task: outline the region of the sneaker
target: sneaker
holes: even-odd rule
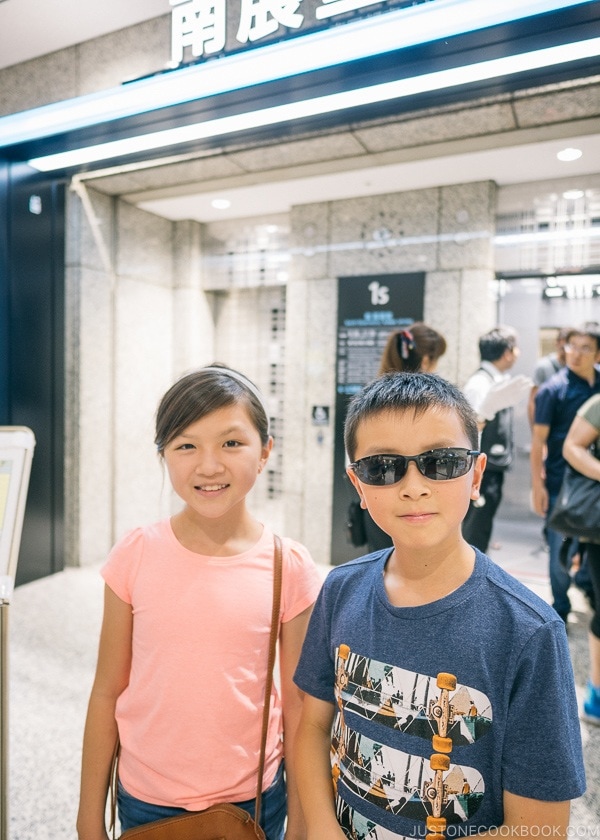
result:
[[[588,682],[586,696],[583,705],[583,710],[582,719],[588,722],[596,725],[600,725],[600,687],[593,686],[591,682]]]

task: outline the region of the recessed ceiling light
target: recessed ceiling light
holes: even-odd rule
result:
[[[566,191],[562,194],[564,199],[569,200],[576,200],[581,198],[585,195],[583,190],[574,189],[572,190]]]
[[[228,209],[231,205],[231,201],[227,199],[222,198],[220,199],[215,199],[211,201],[211,206],[216,209],[223,210]]]
[[[563,149],[557,153],[557,157],[560,161],[567,162],[573,161],[579,159],[583,154],[581,150],[573,147],[568,147]]]

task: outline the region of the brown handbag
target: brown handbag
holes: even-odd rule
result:
[[[133,840],[138,837],[147,840],[265,840],[265,835],[259,824],[261,807],[263,776],[272,684],[278,634],[282,571],[282,551],[280,538],[275,534],[273,598],[268,664],[263,715],[255,810],[254,818],[246,811],[232,804],[217,804],[199,812],[191,812],[141,825],[127,830],[121,834],[119,840]],[[119,749],[117,744],[111,770],[111,827],[113,840],[115,840],[116,808],[116,788],[118,776],[118,755]]]

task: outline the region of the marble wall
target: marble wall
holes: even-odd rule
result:
[[[119,86],[128,80],[134,79],[163,70],[170,58],[170,13],[166,15],[107,35],[0,70],[0,115],[9,114]]]
[[[291,249],[294,256],[287,288],[286,383],[285,412],[286,446],[284,464],[286,531],[307,544],[318,561],[327,563],[332,522],[333,440],[334,418],[327,427],[313,427],[309,420],[312,405],[335,405],[335,377],[338,277],[374,274],[426,271],[424,320],[445,335],[449,349],[440,362],[438,373],[461,385],[478,364],[477,337],[495,323],[493,252],[495,185],[489,182],[477,183],[294,207],[291,214]]]
[[[206,296],[202,293],[199,252],[200,230],[196,223],[173,223],[142,211],[126,203],[86,189],[69,195],[68,212],[66,299],[67,314],[66,483],[67,565],[100,563],[115,540],[131,527],[156,520],[169,512],[174,504],[153,445],[153,421],[158,401],[175,376],[196,365],[211,361],[213,342],[213,321]]]
[[[120,200],[80,187],[70,193],[68,204],[67,293],[68,376],[67,381],[67,563],[74,565],[101,562],[114,541],[130,528],[169,514],[177,505],[153,449],[153,421],[157,402],[171,382],[187,370],[217,360],[241,369],[257,382],[267,397],[276,425],[271,477],[263,475],[252,496],[253,510],[274,528],[305,542],[318,562],[329,563],[334,417],[325,428],[311,425],[312,405],[335,405],[337,278],[341,276],[426,271],[425,320],[445,334],[449,347],[438,371],[460,385],[477,364],[477,339],[494,321],[492,242],[494,225],[495,185],[485,182],[296,207],[287,220],[278,218],[280,241],[287,223],[290,234],[287,282],[266,282],[258,263],[253,274],[244,253],[255,249],[266,220],[245,220],[241,237],[236,222],[203,228],[194,222],[169,222]],[[215,289],[209,269],[216,257],[223,260],[223,243],[238,243],[228,259],[245,267],[235,283]]]

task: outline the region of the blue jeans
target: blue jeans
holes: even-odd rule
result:
[[[123,787],[119,780],[117,792],[118,813],[122,831],[141,825],[169,817],[189,813],[186,809],[175,807],[166,807],[145,802],[130,795]],[[283,840],[287,801],[284,771],[284,766],[282,762],[270,787],[263,793],[261,809],[260,825],[265,833],[267,840]],[[255,812],[255,799],[232,803],[245,810],[253,817]]]
[[[569,573],[560,560],[560,552],[564,538],[562,534],[546,526],[546,536],[549,552],[549,570],[550,582],[553,600],[553,608],[565,621],[571,609],[571,604],[568,593],[572,580]],[[550,513],[556,500],[556,495],[549,498],[548,512]],[[573,549],[577,546],[575,542]]]

